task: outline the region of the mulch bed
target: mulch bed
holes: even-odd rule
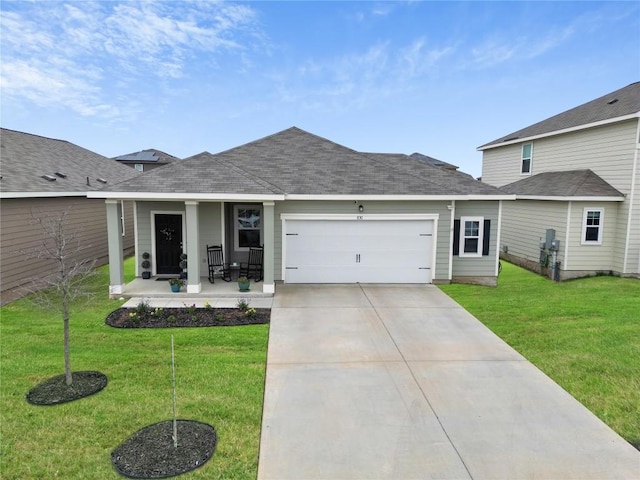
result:
[[[119,308],[108,315],[105,321],[107,325],[117,328],[155,328],[188,327],[237,326],[242,325],[265,324],[270,322],[271,309],[261,308],[251,309],[256,313],[250,314],[239,309],[227,308],[203,308],[185,307],[183,308],[150,308],[146,309],[134,308]]]
[[[100,391],[106,387],[107,383],[107,377],[102,373],[95,371],[81,371],[77,372],[72,372],[72,384],[67,386],[64,374],[52,377],[35,386],[27,393],[26,398],[29,403],[36,405],[55,405],[72,401],[92,395]]]
[[[114,468],[122,475],[133,478],[164,478],[181,474],[200,467],[212,457],[217,443],[217,436],[214,427],[204,423],[187,420],[177,420],[177,447],[174,446],[173,433],[173,420],[169,420],[150,425],[140,430],[112,451],[111,457]]]

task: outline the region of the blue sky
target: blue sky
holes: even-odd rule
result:
[[[419,152],[458,165],[473,176],[481,175],[481,153],[475,150],[479,145],[640,80],[640,2],[307,2],[57,1],[20,2],[3,0],[1,7],[1,127],[66,140],[109,157],[153,147],[182,158],[205,151],[216,153],[295,126],[360,151],[399,153]]]

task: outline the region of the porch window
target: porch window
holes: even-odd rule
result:
[[[604,215],[604,209],[593,209],[585,208],[583,218],[582,245],[602,245],[602,231]]]
[[[247,250],[251,247],[258,247],[262,245],[262,224],[261,220],[262,214],[262,206],[240,205],[234,206],[234,244],[236,251],[242,251]]]
[[[526,175],[531,174],[532,152],[532,143],[522,144],[521,168],[521,174]]]
[[[460,240],[460,247],[459,255],[462,257],[478,257],[482,256],[482,250],[484,230],[484,217],[461,217]]]

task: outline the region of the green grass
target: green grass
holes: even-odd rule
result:
[[[27,391],[42,380],[63,373],[62,321],[58,313],[41,311],[23,298],[0,309],[0,475],[4,479],[95,479],[122,478],[112,468],[109,452],[140,428],[172,417],[171,357],[170,352],[171,333],[175,339],[177,402],[178,417],[209,423],[217,429],[218,443],[214,457],[201,468],[180,477],[187,479],[252,479],[256,478],[265,371],[268,325],[210,328],[150,329],[114,329],[104,325],[105,316],[123,303],[106,298],[107,269],[103,267],[92,281],[100,293],[88,306],[78,307],[71,317],[71,370],[97,370],[107,375],[110,383],[103,391],[94,396],[58,406],[40,407],[29,405],[24,398]],[[133,262],[127,259],[125,267],[127,281],[132,278]]]
[[[497,288],[466,285],[446,285],[441,288],[488,327],[549,376],[629,442],[640,448],[640,280],[601,276],[559,283],[555,283],[513,265],[504,262]]]

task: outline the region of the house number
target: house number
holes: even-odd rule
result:
[[[364,216],[360,215],[359,215],[355,218],[358,220],[363,220],[364,218]]]

